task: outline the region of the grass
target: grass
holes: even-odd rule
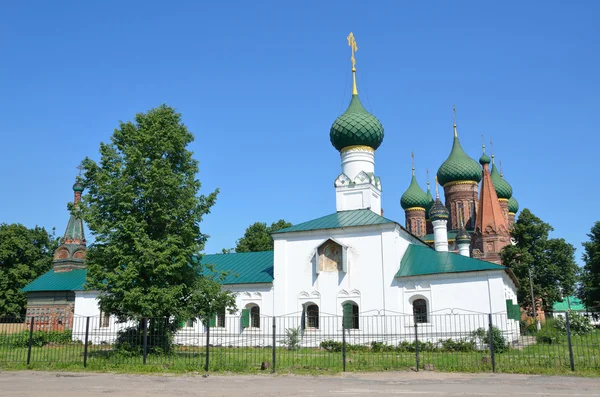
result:
[[[31,364],[27,366],[28,347],[11,347],[4,338],[5,343],[0,343],[0,368],[7,370],[28,369],[43,370],[95,371],[133,373],[177,373],[204,372],[207,351],[202,347],[176,346],[170,354],[148,354],[145,365],[140,354],[116,352],[111,345],[88,345],[87,368],[83,368],[84,354],[84,345],[80,343],[63,344],[52,342],[31,348]],[[584,376],[600,376],[600,330],[584,336],[573,336],[572,340],[574,357],[575,373],[570,370],[569,352],[566,338],[560,337],[551,344],[538,343],[518,349],[514,347],[495,355],[496,372],[531,374],[572,374]],[[335,350],[329,351],[318,348],[298,348],[293,351],[279,346],[276,350],[276,373],[334,374],[343,371],[343,357],[341,352]],[[377,351],[366,346],[356,345],[346,353],[346,371],[368,371],[410,370],[416,367],[416,353],[385,345]],[[432,369],[438,371],[461,372],[492,372],[490,351],[441,351],[430,345],[429,349],[419,352],[419,370]],[[209,353],[209,372],[261,373],[261,362],[273,363],[271,347],[211,347]]]
[[[107,346],[89,346],[86,370],[99,371],[144,373],[159,372],[183,373],[188,372],[204,372],[206,354],[203,348],[183,348],[169,354],[149,354],[145,366],[141,355],[124,355],[116,353]],[[513,349],[496,355],[496,371],[508,373],[543,374],[571,374],[568,351],[564,345],[532,345],[521,350]],[[16,348],[0,352],[0,366],[4,369],[83,370],[84,346],[79,343],[57,346],[32,347],[31,364],[27,366],[27,348]],[[284,348],[276,348],[276,371],[299,373],[337,373],[343,370],[342,353],[310,348],[302,348],[291,351]],[[272,348],[236,348],[214,347],[210,349],[209,371],[245,373],[258,373],[262,362],[272,363]],[[422,371],[425,367],[440,371],[463,372],[491,372],[492,368],[489,351],[451,352],[423,351],[419,355],[419,367]],[[347,352],[346,371],[373,371],[406,370],[416,367],[416,354],[412,352],[363,352]],[[583,350],[574,345],[576,373],[581,375],[600,376],[600,351],[598,346]]]

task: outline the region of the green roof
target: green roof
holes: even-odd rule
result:
[[[42,275],[30,283],[21,290],[24,292],[51,291],[80,291],[84,290],[84,286],[86,279],[87,269],[76,269],[65,272],[57,272],[51,270]]]
[[[360,209],[358,210],[341,211],[299,224],[273,232],[272,234],[306,231],[352,227],[376,225],[396,223],[375,213],[369,209]]]
[[[510,184],[505,180],[502,177],[498,171],[498,167],[493,163],[490,177],[491,176],[492,183],[499,199],[510,199],[512,196],[512,188]]]
[[[503,266],[472,258],[449,252],[439,252],[429,247],[410,244],[402,258],[399,271],[397,272],[396,277],[404,277],[445,273],[473,272],[477,271],[496,270],[503,270],[507,269]]]
[[[481,168],[478,162],[468,156],[464,151],[460,143],[455,129],[455,132],[453,146],[450,154],[438,170],[437,175],[439,183],[443,186],[451,182],[464,180],[468,181],[479,182],[482,177],[481,172],[482,174]]]
[[[411,182],[408,188],[401,197],[400,203],[402,208],[406,210],[406,209],[418,207],[425,209],[429,206],[430,198],[422,189],[418,184],[413,170]]]
[[[519,205],[517,201],[514,197],[511,197],[508,201],[508,208],[509,212],[514,213],[518,212],[519,208]]]
[[[578,297],[570,296],[565,298],[561,301],[553,302],[553,311],[563,312],[569,310],[569,304],[570,306],[570,310],[579,311],[584,311],[586,310],[585,306],[582,301]]]
[[[346,111],[335,120],[330,130],[330,140],[332,144],[337,150],[341,150],[346,147],[357,145],[364,145],[376,149],[381,145],[384,135],[384,130],[380,121],[370,113],[365,110],[357,94],[353,94],[350,104]]]
[[[222,284],[241,284],[264,283],[269,283],[273,281],[273,273],[274,251],[265,251],[261,252],[236,253],[222,254],[204,254],[201,259],[201,264],[206,265],[213,265],[216,271],[227,271],[231,273],[226,277]]]

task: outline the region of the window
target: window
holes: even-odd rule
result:
[[[416,234],[417,236],[421,236],[423,234],[422,231],[422,222],[419,218],[417,221],[417,229]]]
[[[475,205],[472,201],[470,204],[470,212],[471,216],[469,222],[471,230],[472,229],[474,229],[475,225],[476,214],[475,209]]]
[[[260,308],[255,304],[248,304],[241,312],[241,328],[260,328]]]
[[[357,304],[353,302],[347,302],[342,305],[343,309],[343,327],[346,329],[359,329],[359,308]]]
[[[462,202],[458,202],[457,205],[457,224],[452,226],[454,227],[453,228],[457,229],[460,227],[461,223],[464,225],[464,217],[463,204]]]
[[[192,318],[186,321],[185,327],[192,328],[194,327],[195,320],[196,319]]]
[[[427,323],[427,304],[425,299],[416,299],[413,303],[413,311],[414,319],[415,323]]]
[[[103,328],[109,327],[110,323],[110,315],[111,314],[100,311],[100,327]]]
[[[319,328],[319,308],[316,304],[311,304],[307,306],[306,310],[307,324],[308,328],[317,329]]]
[[[255,305],[250,308],[250,326],[254,328],[260,328],[260,307]]]
[[[225,311],[221,312],[222,313],[217,314],[216,323],[216,327],[224,328],[225,326]]]

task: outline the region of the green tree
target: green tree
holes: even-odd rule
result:
[[[584,265],[580,272],[580,282],[578,291],[578,295],[588,308],[598,308],[600,305],[600,221],[597,221],[592,228],[588,236],[590,240],[583,243],[584,251],[583,257]]]
[[[0,317],[18,317],[24,313],[26,302],[26,295],[20,291],[27,284],[50,269],[52,265],[53,254],[58,245],[58,239],[54,237],[54,233],[50,234],[42,227],[28,228],[20,224],[11,224],[1,223],[0,228]]]
[[[243,237],[238,240],[235,249],[236,252],[251,252],[270,251],[274,249],[274,243],[270,234],[278,230],[292,226],[292,224],[282,219],[274,223],[273,222],[269,228],[266,223],[257,222],[249,226],[246,230]],[[227,250],[223,250],[224,254]]]
[[[543,310],[550,308],[554,302],[560,300],[562,296],[574,293],[578,266],[577,268],[574,257],[575,248],[561,238],[549,238],[549,233],[554,230],[550,225],[536,216],[528,209],[524,209],[515,223],[512,236],[517,244],[505,247],[502,252],[502,260],[505,265],[511,267],[520,284],[520,288],[517,295],[519,301],[522,306],[531,307],[531,301],[529,277],[529,270],[531,269],[535,298],[542,300]]]
[[[122,122],[112,135],[110,144],[101,143],[99,164],[88,158],[83,161],[86,193],[83,198],[82,215],[96,240],[87,252],[88,288],[100,291],[99,302],[103,311],[117,315],[122,320],[164,316],[170,320],[165,326],[172,330],[184,319],[197,316],[201,310],[212,309],[202,305],[202,301],[225,300],[230,303],[231,293],[222,289],[218,275],[202,270],[197,254],[203,247],[208,236],[200,231],[200,223],[215,202],[218,190],[206,196],[198,194],[202,183],[196,179],[198,164],[187,147],[193,140],[193,136],[181,121],[181,116],[173,108],[164,105],[144,113],[136,114],[135,122]]]

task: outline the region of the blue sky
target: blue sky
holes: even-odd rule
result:
[[[600,3],[591,0],[575,2],[544,1],[520,2],[443,1],[319,2],[166,2],[162,1],[48,2],[15,2],[4,4],[0,19],[0,95],[2,151],[0,158],[0,221],[54,227],[62,235],[68,219],[66,207],[79,162],[87,155],[97,160],[99,144],[107,141],[118,123],[163,103],[176,107],[197,140],[190,146],[199,162],[204,194],[220,187],[218,202],[201,226],[210,236],[207,253],[233,246],[248,225],[256,221],[272,222],[281,218],[297,223],[335,212],[334,180],[340,172],[339,155],[329,142],[329,127],[350,101],[350,51],[345,38],[352,30],[358,43],[357,61],[359,92],[364,105],[383,122],[386,137],[376,156],[376,172],[382,179],[385,216],[404,223],[399,198],[410,182],[411,151],[415,152],[418,181],[425,188],[425,168],[433,175],[448,155],[452,144],[452,106],[456,103],[459,134],[463,147],[471,157],[479,158],[482,134],[494,141],[494,151],[521,207],[528,208],[555,228],[554,237],[563,237],[578,248],[577,261],[587,232],[600,217],[600,207],[595,205],[599,192],[595,170],[600,106]]]

